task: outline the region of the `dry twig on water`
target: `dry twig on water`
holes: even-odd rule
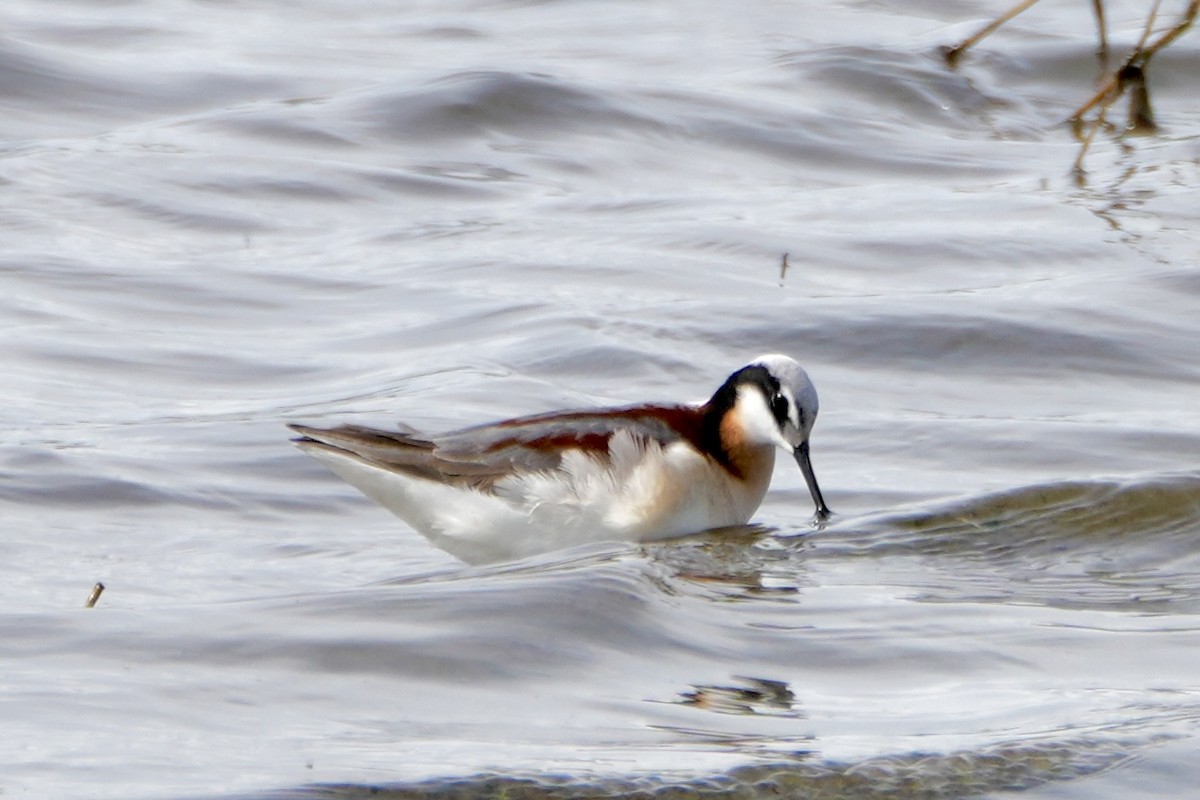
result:
[[[1190,0],[1177,22],[1151,41],[1162,0],[1155,0],[1148,14],[1140,40],[1120,66],[1110,73],[1107,66],[1109,52],[1106,29],[1106,17],[1102,0],[1093,0],[1093,10],[1097,21],[1099,42],[1098,52],[1104,76],[1097,92],[1067,119],[1082,145],[1074,166],[1077,175],[1082,175],[1082,162],[1098,130],[1107,125],[1106,111],[1128,91],[1130,98],[1129,118],[1126,129],[1130,133],[1149,134],[1157,131],[1146,81],[1148,65],[1153,56],[1176,40],[1192,26],[1200,12],[1200,0]],[[966,51],[1014,17],[1034,5],[1039,0],[1022,0],[1016,5],[958,45],[945,49],[944,54],[950,67],[955,66]],[[1096,116],[1088,122],[1086,115],[1094,110]]]
[[[956,66],[965,51],[1021,13],[1036,4],[1040,0],[1021,0],[1017,4],[972,35],[953,47],[944,48],[943,54],[950,66]],[[1092,0],[1093,10],[1097,23],[1099,44],[1097,54],[1103,66],[1107,64],[1109,54],[1106,17],[1102,0]]]

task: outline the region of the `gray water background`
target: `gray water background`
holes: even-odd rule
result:
[[[1196,32],[1161,54],[1150,72],[1159,136],[1098,135],[1081,185],[1069,169],[1079,147],[1062,121],[1093,91],[1098,68],[1088,3],[1045,0],[949,70],[937,54],[1001,9],[987,2],[337,2],[5,1],[0,10],[0,786],[3,797],[190,798],[366,797],[373,786],[404,796],[624,796],[641,791],[750,796],[1125,798],[1187,796],[1200,781],[1200,347],[1200,113]],[[289,446],[284,421],[406,423],[429,431],[568,406],[704,398],[737,365],[769,351],[789,352],[807,366],[822,396],[813,459],[835,519],[818,532],[799,472],[783,463],[754,527],[650,546],[600,545],[504,565],[464,567]],[[1138,39],[1145,4],[1109,4],[1117,49]],[[95,609],[81,607],[95,581],[108,587]]]

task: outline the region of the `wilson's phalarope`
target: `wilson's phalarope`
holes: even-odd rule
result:
[[[668,538],[709,529],[746,523],[761,503],[772,476],[776,446],[794,455],[822,519],[829,514],[810,463],[808,439],[819,408],[816,390],[799,364],[785,355],[765,355],[733,373],[706,403],[695,405],[640,405],[617,408],[559,412],[519,418],[428,437],[410,431],[387,431],[351,425],[326,430],[295,424],[288,426],[301,435],[295,443],[375,501],[384,505],[434,544],[468,562],[503,560],[587,542]]]

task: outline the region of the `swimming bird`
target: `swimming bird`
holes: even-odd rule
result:
[[[392,431],[347,424],[329,430],[291,423],[298,446],[444,550],[470,563],[507,560],[587,542],[659,540],[747,522],[762,502],[772,477],[776,447],[791,453],[802,472],[821,520],[829,515],[809,458],[809,438],[818,410],[817,392],[804,369],[787,355],[764,355],[731,374],[707,402],[700,404],[647,404],[526,416],[426,437],[408,428]]]

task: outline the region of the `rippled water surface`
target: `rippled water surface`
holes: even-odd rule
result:
[[[0,510],[0,760],[3,797],[238,798],[716,796],[1129,798],[1186,796],[1200,780],[1200,269],[1200,50],[1194,30],[1158,56],[1149,74],[1160,134],[1136,139],[1100,132],[1078,182],[1070,170],[1079,148],[1063,120],[1094,91],[1097,69],[1090,5],[1046,0],[948,70],[938,48],[967,36],[1003,4],[929,3],[332,2],[260,3],[131,0],[117,3],[6,1],[0,9]],[[799,471],[782,465],[754,526],[652,545],[604,544],[471,568],[438,550],[289,445],[285,421],[405,423],[433,430],[566,406],[701,398],[754,354],[786,351],[805,364],[822,394],[813,460],[835,517],[817,530]],[[1144,7],[1110,8],[1117,49],[1138,39]],[[94,609],[82,607],[96,581],[107,587]]]

